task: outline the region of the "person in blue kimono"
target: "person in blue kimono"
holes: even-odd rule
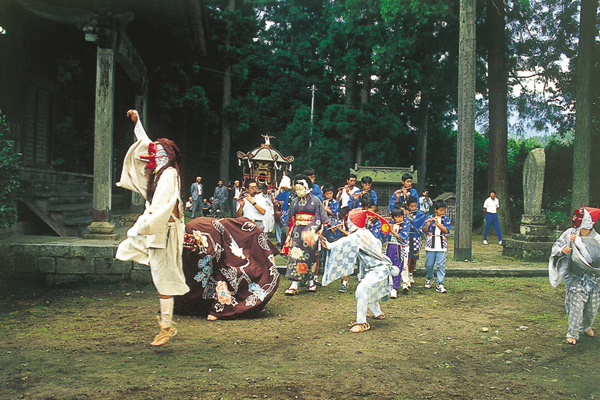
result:
[[[361,199],[363,194],[369,194],[372,200],[373,200],[373,204],[377,205],[378,198],[376,192],[372,189],[371,189],[373,182],[372,178],[369,176],[363,176],[360,181],[362,188],[361,192],[359,192],[359,196],[356,200],[354,204],[353,208],[361,208]]]
[[[307,176],[310,180],[313,186],[312,190],[312,194],[318,198],[322,201],[325,199],[320,187],[316,182],[316,178],[315,171],[312,169],[306,169],[303,173],[303,175]]]
[[[411,174],[405,173],[402,177],[401,181],[403,186],[399,189],[394,192],[390,199],[389,206],[390,215],[395,205],[399,203],[401,205],[405,206],[407,201],[409,197],[414,197],[417,201],[417,209],[419,209],[419,197],[418,193],[416,189],[412,188],[412,184],[413,178]]]
[[[408,251],[408,261],[406,267],[402,272],[402,289],[406,295],[414,282],[414,273],[419,256],[419,253],[422,247],[422,231],[425,221],[426,215],[418,209],[418,199],[410,195],[406,201],[405,218],[408,218],[410,226],[407,251]]]
[[[407,253],[408,239],[410,228],[410,220],[405,217],[405,213],[403,208],[398,205],[392,210],[392,212],[390,221],[391,229],[387,237],[387,249],[386,254],[390,259],[399,269],[402,272],[406,266],[407,260]],[[401,276],[399,275],[393,277],[393,284],[390,296],[392,298],[397,298],[397,292],[400,286],[401,280]]]

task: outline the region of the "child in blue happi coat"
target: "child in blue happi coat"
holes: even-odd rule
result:
[[[386,254],[391,260],[393,264],[399,268],[401,272],[402,272],[407,261],[407,251],[408,239],[410,228],[410,223],[408,218],[405,218],[405,211],[401,206],[397,205],[392,210],[390,221],[391,229],[390,233],[387,236],[388,241]],[[397,293],[402,279],[400,275],[393,277],[393,284],[390,296],[392,298],[397,298]]]
[[[419,253],[422,247],[422,231],[425,221],[426,215],[418,209],[418,199],[410,195],[406,201],[405,214],[405,219],[408,218],[410,226],[407,249],[408,253],[408,261],[401,275],[402,277],[402,288],[404,293],[408,293],[409,290],[414,282],[414,273],[419,256]]]
[[[447,240],[446,235],[450,234],[451,224],[450,218],[445,215],[447,206],[445,201],[439,200],[434,203],[435,215],[427,220],[423,228],[423,232],[426,233],[426,244],[425,242],[426,257],[425,268],[427,276],[427,280],[425,284],[425,288],[430,288],[434,285],[433,269],[435,263],[437,272],[437,278],[436,291],[442,293],[447,293],[444,284],[446,255],[447,249]]]

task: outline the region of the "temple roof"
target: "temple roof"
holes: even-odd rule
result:
[[[197,2],[192,0],[55,0],[10,0],[39,17],[56,22],[74,25],[80,30],[87,24],[108,12],[119,19],[127,25],[126,31],[131,37],[142,56],[152,55],[152,50],[156,51],[157,46],[165,46],[181,59],[192,61],[198,57],[200,31],[198,16],[200,10]]]

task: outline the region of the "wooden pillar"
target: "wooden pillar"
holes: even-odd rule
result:
[[[135,108],[139,113],[143,124],[147,127],[146,107],[147,103],[147,86],[144,82],[142,89],[142,95],[136,96],[135,103]],[[145,200],[142,195],[141,195],[136,192],[132,192],[131,197],[130,211],[134,214],[142,214],[144,210]]]
[[[475,33],[476,11],[476,0],[460,0],[460,30],[459,51],[458,116],[457,161],[457,208],[454,253],[455,260],[471,260],[472,256],[473,188],[474,156],[475,106],[475,77],[476,55],[475,51],[476,38]]]
[[[110,238],[115,226],[112,222],[111,213],[112,179],[114,100],[115,74],[115,52],[114,45],[108,48],[102,48],[98,45],[97,52],[96,103],[95,119],[94,162],[93,207],[93,222],[88,228],[91,234],[85,237],[92,238],[105,237]]]

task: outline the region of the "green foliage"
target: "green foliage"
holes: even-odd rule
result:
[[[547,220],[547,224],[551,227],[558,227],[559,230],[563,230],[566,229],[571,221],[568,215],[561,211],[555,211],[551,212],[546,210],[545,213]]]
[[[0,116],[0,228],[7,228],[17,222],[17,215],[15,207],[15,203],[18,198],[19,188],[20,184],[18,178],[18,171],[21,155],[13,152],[13,142],[7,138],[9,132],[5,116]]]

